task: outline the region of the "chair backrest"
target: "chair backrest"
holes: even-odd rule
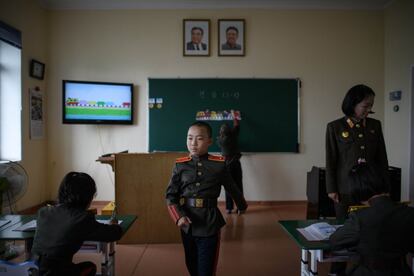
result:
[[[20,263],[14,263],[1,260],[0,261],[0,276],[6,275],[9,276],[15,276],[38,275],[38,267],[34,261],[28,261]]]

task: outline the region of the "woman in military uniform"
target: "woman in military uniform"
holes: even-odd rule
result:
[[[327,124],[326,139],[326,188],[328,195],[334,202],[335,210],[337,219],[346,219],[349,206],[359,204],[352,199],[350,195],[350,184],[352,180],[350,177],[350,172],[355,165],[362,164],[366,164],[380,172],[388,185],[388,163],[384,140],[380,121],[368,117],[373,107],[375,95],[374,91],[370,87],[360,84],[351,88],[347,93],[342,104],[342,110],[345,116]],[[346,263],[333,263],[330,270],[331,275],[342,275],[346,268]]]
[[[352,201],[350,196],[349,183],[351,180],[349,176],[352,167],[358,164],[365,163],[374,168],[382,173],[388,184],[388,163],[384,140],[380,121],[368,117],[373,107],[375,94],[371,88],[365,85],[361,84],[352,87],[347,93],[342,104],[342,111],[346,116],[331,122],[327,125],[326,138],[326,187],[328,195],[335,203],[335,209],[337,218],[342,219],[346,218],[349,205],[358,204]]]

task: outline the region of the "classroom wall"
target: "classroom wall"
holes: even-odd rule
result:
[[[266,78],[299,77],[303,82],[301,94],[301,154],[281,153],[243,155],[244,182],[246,198],[250,200],[306,200],[306,173],[313,165],[324,166],[324,145],[326,123],[342,115],[340,109],[341,102],[346,91],[354,84],[364,83],[372,87],[377,93],[374,117],[383,120],[384,92],[384,22],[383,11],[314,11],[242,10],[127,10],[50,11],[47,31],[49,35],[48,88],[48,158],[47,169],[51,195],[55,195],[59,181],[68,170],[79,170],[89,172],[98,182],[98,200],[109,200],[114,198],[113,174],[110,167],[94,161],[102,153],[115,152],[127,149],[131,152],[147,152],[147,77],[261,77]],[[133,82],[136,86],[136,103],[135,125],[127,126],[65,125],[61,124],[61,107],[62,79],[70,79],[121,82]],[[217,57],[217,20],[221,18],[246,18],[247,44],[246,57]],[[188,18],[211,19],[211,57],[182,57],[182,20]],[[283,118],[267,118],[271,120],[283,120]],[[183,144],[187,134],[183,133]]]
[[[411,66],[414,66],[414,38],[413,34],[414,20],[414,1],[410,0],[399,0],[394,2],[385,10],[385,93],[384,97],[385,101],[385,132],[390,164],[392,164],[402,168],[402,194],[404,200],[410,199],[414,200],[414,175],[410,177],[410,151],[414,151],[410,144],[413,138],[410,134],[413,122],[410,118],[413,109],[412,98]],[[402,90],[402,100],[398,102],[392,102],[388,100],[388,92]],[[393,111],[393,107],[396,103],[401,107],[397,113]]]
[[[40,203],[51,198],[47,190],[47,159],[46,146],[48,140],[46,134],[44,139],[38,140],[29,140],[29,88],[33,88],[37,86],[47,95],[46,81],[42,81],[29,77],[29,70],[30,60],[33,58],[46,63],[46,76],[49,71],[47,59],[47,28],[46,24],[47,16],[47,12],[39,7],[35,1],[15,0],[11,1],[0,1],[0,20],[18,29],[22,32],[22,40],[23,44],[22,55],[22,140],[22,149],[23,155],[21,163],[29,174],[27,191],[22,199],[17,202],[16,207],[18,211]],[[43,111],[47,112],[46,107]]]

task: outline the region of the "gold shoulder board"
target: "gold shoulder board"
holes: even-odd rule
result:
[[[189,156],[184,157],[176,158],[176,163],[182,163],[190,161],[192,158]]]
[[[220,162],[224,162],[225,161],[225,157],[216,155],[209,155],[208,158],[208,160],[216,161]]]

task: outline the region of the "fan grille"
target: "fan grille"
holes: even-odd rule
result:
[[[10,162],[1,164],[0,165],[0,178],[4,178],[8,184],[6,188],[1,194],[2,198],[2,207],[10,207],[23,197],[27,189],[28,177],[26,171],[23,166],[18,163],[14,162]]]

